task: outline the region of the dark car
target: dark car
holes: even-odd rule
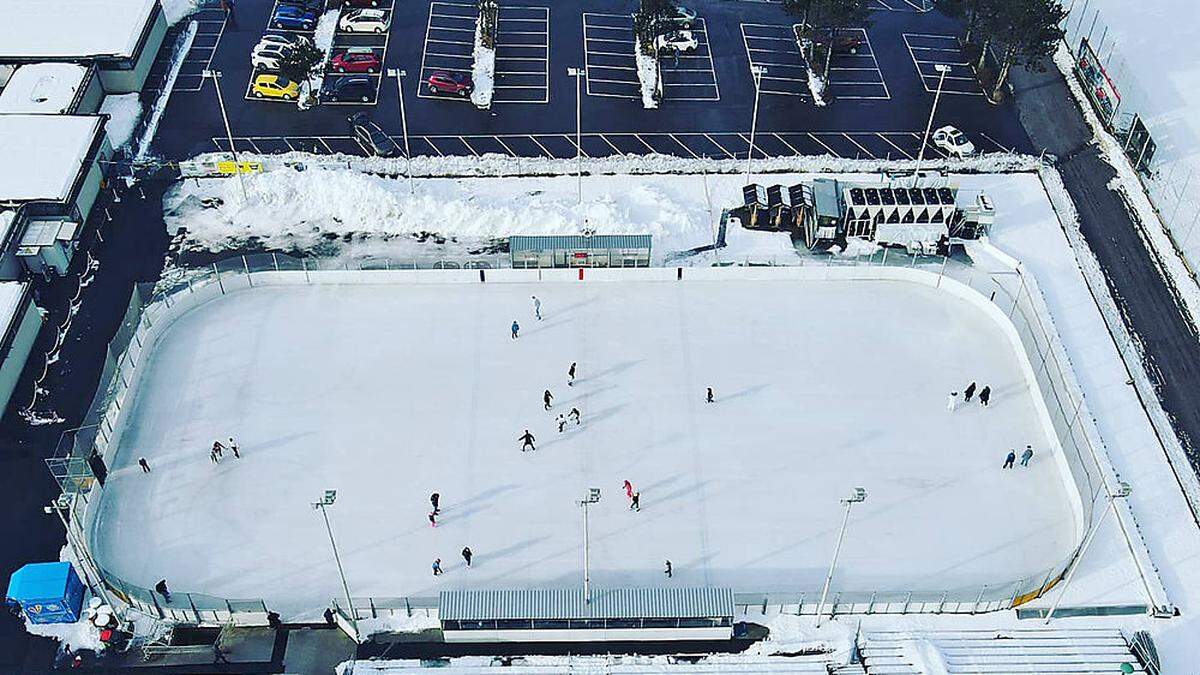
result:
[[[400,148],[393,139],[384,132],[379,125],[365,113],[356,113],[348,118],[352,137],[370,154],[381,157],[394,157],[401,154]]]
[[[376,84],[372,77],[358,75],[353,76],[327,78],[321,90],[320,95],[320,100],[337,102],[350,101],[370,102],[376,95]]]
[[[271,25],[278,29],[288,29],[311,30],[315,27],[317,19],[314,12],[300,7],[280,4],[275,10],[271,20]]]
[[[471,76],[465,73],[444,71],[439,70],[432,73],[428,76],[426,83],[429,93],[436,95],[444,93],[455,94],[463,97],[468,96],[472,93],[474,86]]]
[[[864,33],[856,31],[839,31],[831,36],[828,34],[821,34],[816,36],[814,43],[818,46],[824,47],[831,44],[833,53],[838,54],[857,54],[864,44]]]
[[[326,8],[326,0],[277,0],[279,5],[293,6],[317,14],[324,12]]]

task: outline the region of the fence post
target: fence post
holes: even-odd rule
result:
[[[220,272],[215,262],[212,265],[220,290],[224,296],[225,292]]]
[[[943,612],[944,606],[948,591],[944,591],[940,599],[937,612],[939,614]]]
[[[276,253],[273,252],[271,253],[274,269],[277,273],[279,271],[279,267]]]
[[[910,605],[912,593],[910,590],[907,594],[905,602],[901,614],[907,614],[909,605]]]
[[[301,258],[302,268],[304,272],[305,278],[306,283],[311,283],[309,275],[306,260],[307,259]]]
[[[376,608],[374,604],[374,598],[369,596],[368,600],[371,612],[372,618],[377,618]]]
[[[877,591],[872,591],[868,604],[868,607],[866,613],[869,614],[873,613],[873,609],[874,601],[876,597]]]
[[[939,274],[938,280],[935,288],[940,288],[940,284],[944,276],[948,260],[948,256],[943,256],[941,268]]]
[[[976,600],[973,608],[971,614],[977,614],[978,610],[980,604],[988,586],[986,583],[981,588]]]
[[[406,612],[409,617],[413,616],[412,615],[412,608],[408,597],[406,595],[404,599],[405,603]]]
[[[248,279],[249,286],[253,287],[252,277],[248,268],[248,262],[246,256],[242,256],[244,270]]]

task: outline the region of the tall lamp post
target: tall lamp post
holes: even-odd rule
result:
[[[939,78],[935,96],[925,131],[922,137],[922,144],[916,162],[914,173],[914,187],[918,179],[924,153],[927,146],[928,140],[942,90],[945,78],[951,69],[949,65],[943,64],[937,64],[933,67],[939,74]]]
[[[752,124],[750,132],[749,145],[746,167],[746,184],[749,185],[751,178],[751,165],[755,144],[755,138],[757,118],[761,88],[760,86],[762,77],[767,71],[765,67],[757,65],[751,65],[751,70],[755,92],[752,116]]]
[[[1065,576],[1062,590],[1051,606],[1045,618],[1044,623],[1049,624],[1060,603],[1066,595],[1076,570],[1109,513],[1116,510],[1116,499],[1125,499],[1132,493],[1131,487],[1126,482],[1120,482],[1116,490],[1108,495],[1108,504],[1100,518],[1096,521],[1086,536],[1078,554],[1075,558]],[[1153,598],[1151,597],[1151,605],[1153,605]]]
[[[241,189],[244,199],[248,199],[248,193],[245,184],[240,162],[238,156],[232,135],[231,128],[223,101],[222,93],[219,82],[222,75],[221,70],[205,69],[202,72],[202,77],[212,79],[227,136],[227,138],[234,161],[235,167],[235,172],[238,176]]]
[[[840,500],[845,506],[844,515],[836,542],[831,564],[824,582],[823,589],[817,609],[815,626],[820,627],[822,619],[824,606],[840,552],[852,506],[857,503],[863,502],[866,498],[866,490],[861,487],[856,487],[849,496]]]
[[[404,77],[406,77],[406,70],[390,68],[386,70],[388,76],[396,79],[400,115],[406,161],[406,173],[410,187],[410,194],[415,193],[415,186],[412,175],[411,168],[411,155],[407,127],[403,89],[402,82]]]
[[[112,602],[108,595],[101,579],[92,580],[92,574],[89,570],[92,563],[84,546],[76,540],[72,533],[72,528],[63,511],[70,509],[70,498],[63,494],[42,509],[46,514],[55,513],[65,530],[67,543],[82,575],[85,583],[93,595],[100,597],[107,604],[111,606]]]
[[[581,137],[581,93],[583,78],[585,75],[585,70],[577,67],[569,67],[567,70],[569,76],[576,78],[576,155],[578,191],[578,203],[582,206],[582,160]]]
[[[358,641],[359,637],[356,617],[356,613],[342,565],[327,513],[327,508],[335,503],[336,495],[336,490],[325,490],[321,499],[312,503],[313,509],[321,511],[327,531],[343,589],[350,614],[350,619],[354,632],[354,639]]]
[[[584,591],[585,603],[590,603],[589,553],[589,528],[588,509],[589,505],[597,503],[601,497],[601,492],[599,488],[589,488],[587,495],[577,503],[582,507],[584,516]]]

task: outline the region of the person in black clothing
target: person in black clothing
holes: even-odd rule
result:
[[[328,626],[333,627],[337,624],[336,623],[334,613],[331,608],[326,608],[323,614],[323,616]]]
[[[990,386],[984,386],[980,392],[979,397],[980,404],[987,408],[990,398],[991,391]]]
[[[549,389],[544,391],[543,399],[544,403],[544,410],[551,410],[551,402],[553,397]]]
[[[568,386],[573,386],[574,381],[576,377],[576,363],[572,362],[568,372],[569,379],[568,382]]]
[[[714,403],[714,395],[712,387],[708,387],[707,390],[706,403]]]
[[[433,492],[430,497],[431,504],[433,508],[433,514],[436,515],[440,514],[439,502],[440,500],[440,494],[436,492]]]
[[[473,555],[473,553],[469,547],[463,547],[461,554],[465,561],[467,568],[471,567],[471,563]]]
[[[1002,468],[1007,469],[1013,468],[1016,457],[1015,451],[1010,450],[1007,456],[1004,464]]]
[[[976,390],[976,382],[971,382],[967,387],[964,392],[965,396],[965,402],[970,402]]]
[[[523,435],[517,439],[523,442],[522,452],[532,450],[536,450],[534,443],[535,439],[533,435],[526,429]]]
[[[640,511],[640,492],[634,492],[631,498],[631,503],[629,508],[636,511]]]
[[[171,596],[165,579],[161,579],[155,584],[154,589],[157,592],[169,603],[171,600]]]
[[[665,560],[665,573],[669,578],[673,578],[673,568],[672,564],[670,560]]]
[[[147,460],[143,457],[139,457],[138,463],[144,473],[150,473],[150,469]]]

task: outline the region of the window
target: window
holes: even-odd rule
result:
[[[569,624],[571,629],[603,629],[605,626],[605,621],[602,619],[583,619],[579,620],[570,620]]]
[[[537,619],[532,622],[534,630],[564,630],[570,628],[568,620]]]
[[[532,621],[527,619],[504,619],[495,621],[497,630],[529,630],[532,626]]]
[[[642,628],[674,628],[678,627],[678,620],[674,618],[648,618],[642,620]]]
[[[641,620],[636,618],[621,618],[619,619],[608,619],[606,622],[606,627],[610,629],[636,629],[641,627]]]

